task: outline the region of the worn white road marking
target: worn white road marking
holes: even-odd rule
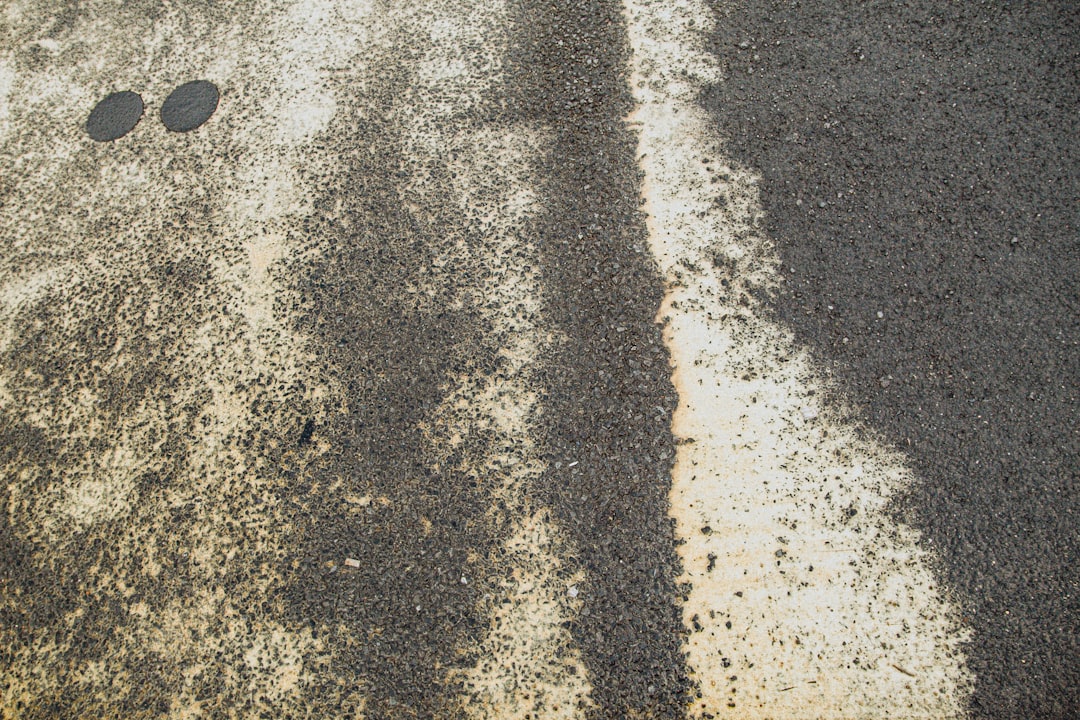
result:
[[[584,666],[563,623],[574,615],[581,603],[567,594],[568,586],[581,578],[561,579],[557,530],[546,511],[533,507],[527,499],[529,487],[545,470],[532,434],[538,406],[530,381],[537,371],[539,354],[556,340],[543,327],[537,248],[527,237],[537,207],[530,180],[545,139],[541,133],[484,131],[468,138],[468,146],[455,145],[466,162],[457,164],[455,191],[464,215],[484,220],[485,233],[480,244],[470,249],[482,279],[478,289],[493,335],[504,340],[497,369],[460,379],[437,413],[438,435],[452,446],[474,433],[487,433],[487,449],[470,470],[497,484],[489,514],[497,525],[508,530],[509,538],[500,550],[498,591],[484,602],[483,610],[489,617],[489,634],[476,651],[480,658],[475,666],[460,677],[467,691],[463,703],[468,717],[509,719],[577,717],[587,705],[590,688]]]
[[[9,129],[10,106],[10,93],[15,80],[15,74],[9,63],[0,60],[0,142],[3,142]]]
[[[18,422],[62,440],[64,474],[34,462],[11,468],[6,512],[21,536],[55,553],[74,552],[84,537],[107,537],[113,520],[132,528],[118,543],[123,568],[100,567],[79,586],[88,603],[128,607],[130,619],[85,667],[62,669],[81,618],[67,618],[64,632],[15,649],[0,713],[71,688],[101,706],[144,694],[169,697],[172,718],[231,712],[232,698],[259,698],[248,712],[290,713],[304,706],[315,674],[325,672],[334,656],[310,630],[272,621],[279,607],[252,617],[245,606],[270,596],[281,579],[272,561],[227,595],[217,583],[258,555],[274,558],[293,538],[265,487],[264,458],[246,449],[252,440],[279,443],[271,433],[333,411],[322,404],[341,390],[314,365],[291,311],[296,304],[284,269],[326,248],[297,230],[313,212],[311,177],[332,173],[341,157],[321,139],[347,101],[355,117],[395,87],[380,65],[411,74],[408,91],[394,98],[390,111],[401,150],[417,174],[399,187],[402,203],[426,223],[425,208],[442,207],[447,193],[458,197],[463,219],[484,223],[486,234],[458,238],[454,266],[478,269],[469,283],[447,270],[430,281],[459,287],[459,303],[487,307],[492,329],[506,340],[496,372],[448,380],[445,401],[429,430],[433,443],[451,446],[469,433],[491,437],[487,453],[469,470],[501,482],[491,517],[505,528],[501,579],[479,609],[490,615],[490,632],[481,647],[461,649],[481,656],[475,667],[452,678],[465,687],[460,707],[471,717],[576,717],[588,704],[589,680],[563,623],[577,611],[579,577],[560,577],[558,529],[543,510],[529,506],[526,489],[544,469],[531,436],[538,403],[528,387],[540,352],[558,340],[543,329],[536,251],[524,235],[536,201],[530,188],[534,157],[547,140],[533,128],[477,130],[469,114],[488,103],[498,87],[507,40],[504,4],[470,0],[397,4],[274,0],[252,3],[233,23],[169,5],[155,18],[125,14],[123,3],[106,0],[55,39],[38,37],[56,20],[46,2],[9,3],[0,28],[0,157],[15,159],[10,191],[34,201],[0,208],[5,254],[0,260],[0,352],[43,328],[23,324],[37,312],[52,308],[59,355],[78,352],[78,331],[106,317],[113,321],[115,345],[92,353],[93,367],[74,366],[61,381],[72,393],[38,393],[49,378],[0,368],[0,401]],[[167,134],[154,111],[178,81],[194,77],[212,78],[223,90],[219,109],[206,125],[190,135]],[[148,110],[133,132],[112,145],[91,145],[82,130],[85,113],[105,92],[125,87],[140,92]],[[137,386],[142,394],[119,418],[104,417],[101,379],[143,372],[150,363],[161,374]],[[139,688],[123,671],[148,655],[166,662],[169,688]],[[139,588],[171,583],[177,555],[191,560],[184,593],[142,598]],[[363,713],[362,682],[334,699]],[[161,298],[187,275],[193,289],[179,302]],[[453,188],[424,171],[448,168],[454,172]],[[413,289],[418,307],[435,301],[422,283]],[[210,700],[201,700],[208,682],[219,684]],[[147,477],[158,477],[161,487],[146,493]],[[32,52],[38,65],[19,60]]]
[[[62,657],[78,639],[83,606],[63,620],[57,635],[17,644],[0,627],[0,643],[15,656],[1,676],[0,715],[53,698],[62,688],[104,708],[145,693],[168,699],[171,718],[235,712],[240,697],[252,701],[248,712],[290,713],[305,706],[305,689],[331,656],[311,632],[251,611],[282,583],[278,563],[257,564],[229,595],[221,591],[222,578],[254,565],[252,557],[281,555],[292,538],[267,490],[263,461],[243,445],[303,425],[297,411],[304,402],[317,414],[325,386],[288,311],[292,303],[279,268],[302,251],[289,231],[311,212],[308,188],[298,167],[318,154],[306,144],[326,126],[336,107],[330,75],[354,61],[359,45],[378,31],[369,20],[374,2],[268,1],[250,4],[234,24],[167,6],[155,19],[126,14],[121,2],[104,2],[38,51],[39,35],[53,23],[47,3],[11,3],[0,31],[0,157],[12,161],[6,181],[22,202],[5,203],[0,213],[4,258],[0,260],[0,352],[41,332],[50,333],[59,373],[50,378],[0,367],[0,407],[7,419],[40,430],[63,448],[54,465],[29,463],[9,469],[7,518],[20,537],[42,549],[35,561],[54,568],[93,543],[115,547],[116,559],[79,579],[79,600],[86,606],[127,607],[129,615],[82,667],[68,667]],[[221,104],[209,123],[191,135],[167,134],[153,111],[179,78],[210,77],[223,88]],[[146,114],[130,135],[111,145],[90,144],[82,128],[86,112],[103,93],[118,86],[138,90],[147,102]],[[162,663],[169,687],[140,688],[125,670],[151,656]],[[172,585],[178,570],[166,555],[188,557],[184,591],[171,596],[144,591]],[[103,322],[116,339],[84,355],[85,332]],[[108,394],[140,393],[119,416],[109,416]],[[173,287],[189,277],[188,294],[178,303]],[[16,61],[31,51],[44,59],[35,65]],[[52,327],[32,319],[43,310],[52,314]],[[120,520],[129,531],[118,536],[110,522]],[[12,601],[0,588],[0,605]]]
[[[759,227],[761,212],[754,174],[725,157],[723,143],[694,98],[706,83],[722,81],[701,48],[711,20],[704,3],[697,0],[625,0],[632,50],[632,85],[638,107],[629,120],[638,131],[652,250],[669,289],[661,313],[680,400],[672,425],[679,442],[671,500],[689,594],[683,616],[690,633],[685,648],[702,696],[692,704],[691,716],[801,718],[896,717],[948,717],[960,715],[970,683],[959,647],[966,635],[953,608],[935,584],[915,531],[892,521],[884,511],[889,496],[912,479],[901,458],[846,421],[809,352],[797,346],[788,330],[772,321],[759,297],[780,283],[778,257]]]

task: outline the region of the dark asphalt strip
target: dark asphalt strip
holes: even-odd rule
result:
[[[468,281],[466,267],[434,271],[431,264],[458,241],[481,229],[462,224],[449,203],[409,213],[401,203],[401,180],[419,171],[400,150],[400,129],[385,117],[408,77],[387,60],[375,101],[383,106],[338,113],[330,134],[341,147],[355,150],[349,163],[312,183],[326,189],[316,207],[329,208],[340,199],[348,200],[340,213],[319,213],[305,234],[333,241],[315,263],[302,268],[303,332],[316,339],[316,361],[340,380],[341,410],[311,432],[311,442],[326,441],[333,448],[309,468],[301,468],[284,501],[293,503],[306,539],[288,593],[294,617],[328,629],[336,657],[327,683],[361,684],[368,701],[363,714],[369,718],[453,717],[454,691],[446,688],[448,671],[472,665],[458,649],[478,645],[487,622],[476,610],[492,552],[494,530],[483,516],[491,500],[483,481],[458,470],[479,438],[470,438],[455,457],[443,458],[424,435],[421,425],[441,402],[448,377],[494,366],[498,338],[488,337],[475,307],[452,309],[457,288]],[[405,288],[430,285],[437,293],[431,304],[446,309],[433,313],[416,311]],[[359,515],[343,512],[349,495],[373,498]],[[356,567],[340,566],[346,556],[357,561]]]
[[[732,156],[759,173],[769,233],[778,245],[787,286],[774,305],[776,315],[833,367],[836,380],[870,428],[904,451],[921,481],[895,510],[921,529],[943,563],[939,575],[956,595],[975,634],[966,651],[977,682],[970,709],[979,717],[1063,718],[1080,716],[1080,584],[1077,571],[1080,366],[1080,153],[1076,138],[1080,129],[1080,14],[1075,3],[795,3],[754,1],[733,8],[715,2],[718,21],[712,47],[726,78],[703,97]]]
[[[510,51],[512,111],[524,120],[554,128],[554,141],[545,159],[540,191],[545,214],[539,221],[542,273],[548,319],[566,339],[545,363],[542,429],[549,465],[541,483],[544,496],[578,553],[567,564],[585,569],[584,607],[571,628],[591,678],[594,718],[681,718],[691,689],[681,651],[682,630],[675,578],[679,572],[673,527],[667,512],[674,447],[669,421],[676,402],[666,353],[655,321],[663,289],[648,251],[644,219],[639,211],[640,175],[635,158],[636,140],[622,123],[631,108],[626,81],[626,41],[619,2],[588,2],[527,2],[517,5],[514,23],[518,39]]]
[[[337,656],[327,686],[363,678],[369,718],[452,717],[455,692],[451,672],[473,664],[459,649],[478,645],[488,621],[476,612],[494,569],[489,560],[506,532],[485,515],[493,492],[484,479],[458,471],[473,449],[481,453],[483,438],[469,438],[456,457],[440,458],[419,428],[441,400],[447,377],[497,370],[496,353],[506,338],[493,337],[474,307],[454,311],[453,293],[469,280],[470,268],[431,270],[433,260],[483,228],[464,224],[450,205],[409,213],[402,210],[398,184],[414,172],[394,141],[396,130],[385,117],[407,81],[406,63],[388,62],[381,76],[385,108],[364,107],[362,119],[342,111],[328,134],[343,148],[355,149],[355,160],[310,184],[326,189],[316,206],[349,200],[338,215],[318,213],[304,233],[333,241],[315,264],[298,267],[305,320],[298,329],[317,340],[315,361],[340,379],[345,410],[322,421],[307,440],[328,442],[333,449],[306,468],[301,458],[289,471],[297,478],[284,497],[305,539],[286,593],[293,619],[328,629]],[[584,569],[583,609],[570,628],[590,677],[594,718],[681,717],[690,689],[680,648],[682,631],[675,579],[679,570],[667,505],[673,449],[669,418],[675,403],[667,357],[655,323],[662,290],[646,248],[634,139],[622,123],[630,107],[625,80],[625,40],[618,2],[518,4],[505,98],[493,98],[489,110],[461,122],[478,127],[520,123],[553,130],[554,143],[542,164],[538,228],[546,318],[564,341],[542,362],[541,417],[537,431],[550,468],[530,492],[530,504],[550,506],[576,556],[564,559],[566,573]],[[435,282],[446,311],[423,315],[410,310],[405,288]],[[386,498],[385,505],[375,502],[358,518],[341,516],[346,494]],[[347,553],[360,566],[330,570],[326,562]],[[351,636],[366,640],[350,647]]]
[[[565,341],[543,364],[539,434],[550,468],[531,493],[536,505],[550,505],[577,556],[565,559],[567,574],[584,568],[583,609],[570,628],[589,672],[595,718],[682,716],[690,686],[683,662],[674,533],[666,508],[674,446],[669,427],[675,397],[655,316],[662,293],[646,245],[632,135],[622,125],[629,106],[624,74],[625,42],[618,3],[518,5],[505,106],[495,97],[488,115],[472,119],[479,125],[522,123],[553,129],[555,141],[545,161],[539,191],[544,214],[538,221],[546,318]],[[490,558],[505,528],[491,527],[484,515],[492,488],[454,470],[464,458],[438,459],[416,427],[441,400],[445,376],[495,368],[499,342],[469,309],[422,317],[408,312],[403,287],[431,281],[430,260],[478,227],[460,227],[446,208],[424,207],[434,220],[424,227],[400,210],[395,184],[409,169],[393,146],[393,127],[380,127],[370,106],[365,118],[338,117],[331,135],[344,147],[363,149],[345,172],[313,181],[326,189],[325,202],[350,198],[342,218],[305,229],[314,235],[334,237],[333,251],[302,272],[307,336],[319,338],[318,359],[342,378],[350,409],[315,432],[335,448],[315,467],[297,475],[311,486],[295,516],[308,537],[288,594],[297,619],[310,618],[316,626],[365,628],[369,642],[340,653],[335,678],[363,677],[369,717],[448,717],[454,688],[446,686],[449,670],[470,666],[457,649],[477,645],[487,618],[476,617],[477,599],[492,568],[466,557]],[[340,510],[346,493],[387,497],[388,506],[373,505],[362,520],[342,520]],[[324,562],[347,549],[361,566],[329,573]],[[336,478],[352,479],[329,496],[313,492]],[[463,574],[478,580],[466,586],[457,581]],[[442,289],[450,294],[465,277]],[[433,524],[425,535],[422,518]]]

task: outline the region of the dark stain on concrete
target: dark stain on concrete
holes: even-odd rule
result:
[[[450,376],[498,372],[503,338],[493,335],[478,307],[460,303],[460,288],[479,285],[474,266],[433,268],[433,259],[454,257],[453,244],[485,230],[450,206],[403,194],[406,180],[422,171],[436,186],[450,182],[450,154],[417,168],[401,149],[392,108],[410,81],[404,57],[380,61],[380,87],[362,108],[340,112],[327,136],[349,151],[349,160],[329,176],[311,175],[311,184],[325,189],[305,233],[324,240],[328,249],[312,264],[296,266],[302,300],[300,331],[314,339],[315,361],[340,381],[341,409],[319,423],[319,434],[331,448],[298,474],[287,494],[303,539],[284,597],[294,620],[323,628],[336,655],[331,682],[362,680],[370,718],[451,717],[455,711],[453,673],[476,663],[462,648],[477,647],[487,629],[487,618],[478,615],[478,599],[493,590],[496,554],[509,529],[487,514],[492,502],[492,480],[465,470],[485,449],[484,437],[472,437],[445,458],[421,430],[444,397]],[[691,690],[680,649],[683,630],[676,598],[679,568],[667,503],[674,446],[669,427],[675,397],[656,318],[661,286],[647,251],[633,136],[622,124],[630,106],[625,81],[625,39],[618,3],[515,5],[507,87],[476,112],[458,120],[463,130],[517,123],[555,129],[555,143],[542,161],[540,238],[546,319],[568,341],[543,361],[539,442],[550,470],[527,492],[529,504],[550,506],[575,555],[565,559],[564,573],[586,570],[585,607],[570,628],[589,672],[596,717],[682,717]],[[421,311],[404,288],[424,285],[435,297]],[[362,513],[345,515],[346,496],[365,496]],[[360,566],[328,568],[348,555]]]
[[[648,251],[644,219],[639,211],[640,177],[635,157],[636,139],[622,123],[631,108],[626,72],[628,47],[619,2],[551,2],[515,3],[513,21],[518,36],[510,52],[511,112],[554,127],[555,139],[543,162],[541,192],[546,208],[540,223],[542,281],[547,291],[547,316],[567,339],[546,362],[543,376],[544,438],[549,466],[540,491],[578,551],[567,566],[586,570],[585,605],[571,628],[593,683],[594,718],[683,716],[691,688],[680,647],[684,630],[677,602],[680,565],[675,552],[674,526],[667,514],[674,446],[669,424],[677,399],[671,384],[668,359],[655,318],[662,295],[661,283]]]
[[[451,457],[442,457],[422,429],[444,397],[450,376],[497,367],[498,338],[490,337],[477,307],[459,303],[459,290],[475,279],[472,267],[435,267],[435,261],[461,240],[481,231],[475,224],[462,226],[455,208],[408,196],[404,183],[421,171],[434,172],[436,182],[449,182],[449,156],[434,160],[436,167],[418,168],[401,150],[401,130],[388,115],[411,79],[401,63],[390,57],[380,64],[380,88],[360,107],[340,111],[328,134],[339,147],[351,149],[348,160],[328,176],[310,175],[311,183],[325,190],[316,201],[317,212],[302,232],[321,239],[327,248],[314,263],[296,267],[301,300],[299,329],[314,340],[315,361],[341,382],[334,392],[341,409],[320,422],[319,435],[330,447],[286,489],[283,500],[297,509],[293,520],[303,536],[285,596],[292,617],[325,629],[336,656],[328,681],[363,684],[367,718],[453,717],[456,695],[447,673],[469,667],[476,661],[459,649],[478,645],[488,620],[478,614],[478,598],[488,591],[489,560],[498,538],[484,515],[491,501],[485,479],[462,469],[479,438],[471,439]],[[435,295],[419,309],[407,287],[428,287]],[[350,495],[370,498],[359,513],[348,513]],[[348,556],[360,564],[329,572],[327,561],[341,562]],[[402,202],[407,198],[421,209],[411,213]]]

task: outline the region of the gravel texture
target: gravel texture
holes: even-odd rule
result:
[[[712,3],[719,17],[711,48],[726,77],[701,98],[731,153],[758,172],[768,232],[778,245],[786,283],[773,312],[833,367],[835,378],[868,426],[908,455],[920,482],[895,510],[922,530],[941,558],[940,577],[956,596],[975,632],[966,650],[977,681],[971,707],[976,717],[1071,717],[1080,712],[1078,541],[1080,322],[1080,218],[1077,132],[1080,17],[1073,3],[1012,4],[915,2],[902,4]]]

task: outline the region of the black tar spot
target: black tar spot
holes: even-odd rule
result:
[[[316,425],[312,419],[308,419],[302,430],[298,441],[298,445],[301,446],[307,445],[311,440]]]
[[[211,82],[204,80],[198,80],[186,83],[176,88],[164,102],[160,113],[162,121],[169,130],[176,132],[185,132],[193,130],[205,123],[216,110],[219,99],[219,89]]]
[[[125,135],[132,130],[142,117],[144,106],[142,99],[137,93],[130,91],[122,91],[110,94],[97,103],[87,119],[85,127],[88,134],[94,141],[103,142],[115,140]]]

